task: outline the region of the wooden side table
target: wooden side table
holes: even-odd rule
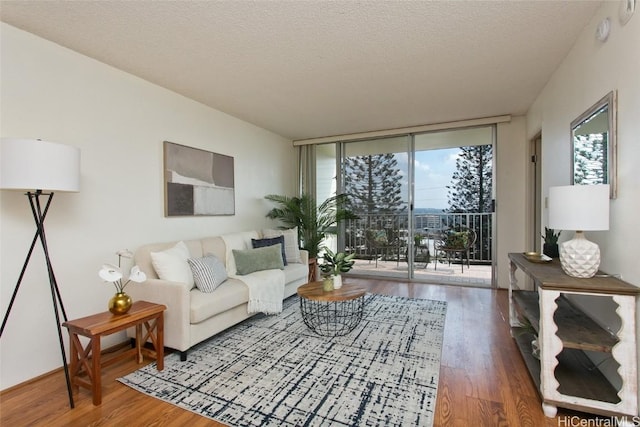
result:
[[[135,354],[138,363],[142,363],[144,354],[156,359],[158,371],[163,370],[164,352],[164,339],[163,334],[164,318],[163,314],[167,306],[144,301],[136,301],[127,314],[121,315],[114,315],[109,312],[105,312],[66,322],[62,325],[68,328],[70,336],[70,372],[72,385],[77,393],[80,385],[91,390],[94,405],[100,405],[102,397],[101,388],[101,366],[107,366]],[[130,328],[136,327],[136,347],[108,359],[101,361],[101,337]],[[78,336],[88,337],[90,341],[84,349]],[[154,350],[142,346],[149,338],[153,344]],[[141,333],[144,325],[146,334]]]
[[[300,298],[300,307],[302,316],[305,323],[312,331],[320,335],[333,337],[345,335],[352,331],[361,322],[364,312],[364,297],[366,293],[365,289],[345,282],[341,288],[330,291],[324,291],[322,281],[316,281],[300,286],[297,291]]]

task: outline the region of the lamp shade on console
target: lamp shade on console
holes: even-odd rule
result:
[[[56,192],[78,192],[80,188],[80,150],[72,146],[34,139],[2,138],[0,142],[0,188],[12,190],[40,190]]]
[[[565,273],[571,276],[581,278],[588,278],[595,275],[600,264],[600,251],[598,245],[586,239],[583,231],[609,230],[609,185],[571,185],[571,186],[550,187],[548,201],[549,211],[548,224],[550,228],[561,230],[575,230],[576,232],[573,239],[559,245],[559,250],[561,266]]]

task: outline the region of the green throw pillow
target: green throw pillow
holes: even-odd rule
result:
[[[260,248],[244,250],[232,250],[236,265],[237,275],[246,275],[258,271],[272,269],[284,269],[284,265],[282,255],[282,245],[278,243],[276,245]]]

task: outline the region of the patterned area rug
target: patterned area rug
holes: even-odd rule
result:
[[[286,300],[283,313],[276,316],[256,316],[200,344],[190,351],[186,362],[180,362],[178,353],[166,356],[164,372],[158,372],[153,363],[118,380],[137,390],[225,424],[233,426],[410,426],[432,426],[435,407],[447,302],[375,295],[367,295],[365,316],[359,326],[346,336],[331,338],[320,337],[309,331],[301,318],[297,295]]]

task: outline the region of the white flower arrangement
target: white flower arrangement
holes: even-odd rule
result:
[[[98,274],[106,282],[113,283],[116,289],[117,293],[122,293],[127,285],[132,281],[139,283],[144,282],[147,278],[144,272],[142,272],[136,264],[131,269],[128,279],[123,284],[123,274],[121,268],[121,259],[126,258],[130,259],[133,258],[133,253],[127,249],[126,249],[115,252],[118,257],[118,266],[110,264],[104,264]]]

